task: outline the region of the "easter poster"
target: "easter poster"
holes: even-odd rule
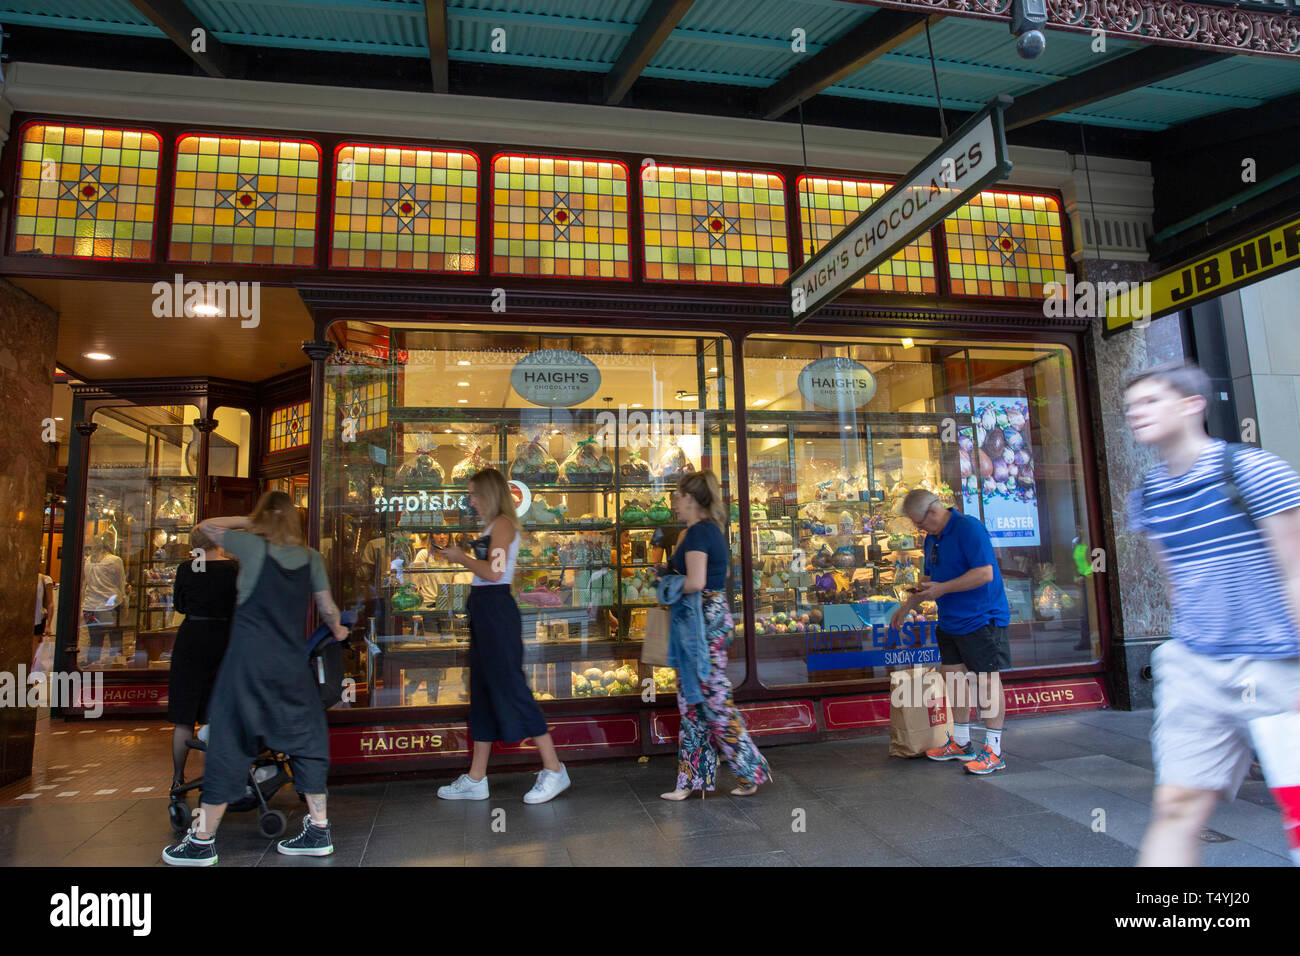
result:
[[[963,511],[968,514],[979,515],[979,500],[982,494],[984,522],[994,547],[1038,546],[1041,542],[1027,399],[1023,396],[1011,397],[976,396],[973,415],[969,398],[955,398],[955,411],[959,414],[971,414],[974,423],[958,427],[959,461],[962,481]]]

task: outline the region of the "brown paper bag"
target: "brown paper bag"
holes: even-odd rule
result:
[[[891,672],[889,756],[912,757],[922,756],[926,750],[942,746],[952,729],[951,712],[947,706],[943,678],[940,672],[933,668],[913,668]]]
[[[657,666],[668,666],[668,642],[670,622],[670,611],[662,606],[646,609],[645,620],[645,633],[641,654],[641,662]]]

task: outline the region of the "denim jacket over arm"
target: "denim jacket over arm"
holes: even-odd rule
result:
[[[678,671],[678,692],[689,706],[699,703],[704,699],[701,684],[708,676],[710,665],[701,592],[684,592],[686,577],[680,574],[667,574],[661,579],[657,588],[657,598],[660,604],[669,606],[670,622],[668,649],[668,664]]]

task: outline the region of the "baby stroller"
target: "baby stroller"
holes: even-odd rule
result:
[[[269,840],[281,836],[287,827],[287,818],[282,811],[268,808],[268,803],[292,778],[289,771],[288,756],[268,749],[256,756],[250,766],[244,797],[228,803],[227,812],[246,812],[259,807],[258,826],[261,834]],[[335,641],[328,625],[320,625],[309,639],[306,646],[308,662],[318,681],[323,707],[327,709],[342,700],[343,662],[341,642]],[[199,777],[170,789],[168,815],[173,830],[179,838],[190,829],[192,813],[186,802],[185,794],[203,787],[203,778]],[[340,616],[341,623],[350,627],[356,622],[356,611],[345,611]],[[206,752],[207,744],[204,740],[191,739],[186,744],[192,749]],[[299,801],[306,801],[299,793]]]

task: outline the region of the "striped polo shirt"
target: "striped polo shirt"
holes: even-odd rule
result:
[[[1165,560],[1172,586],[1173,636],[1198,653],[1217,658],[1290,658],[1299,655],[1300,632],[1287,600],[1285,580],[1263,532],[1230,501],[1224,489],[1226,442],[1210,441],[1187,473],[1171,478],[1164,463],[1157,464],[1146,476],[1147,503],[1144,511],[1141,487],[1130,494],[1128,509],[1130,530],[1144,532]],[[1256,521],[1300,506],[1300,477],[1286,462],[1259,448],[1241,446],[1233,462],[1233,480]]]

